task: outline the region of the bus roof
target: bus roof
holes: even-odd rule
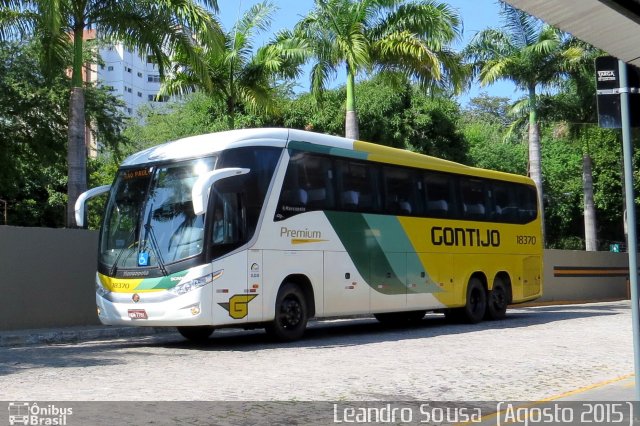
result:
[[[127,167],[162,161],[195,158],[216,153],[227,149],[248,146],[260,146],[287,147],[379,162],[433,170],[478,176],[502,180],[516,181],[534,185],[532,180],[524,176],[471,167],[458,163],[426,155],[382,145],[302,130],[282,128],[253,128],[227,131],[188,137],[146,149],[130,156],[123,161],[122,166]]]

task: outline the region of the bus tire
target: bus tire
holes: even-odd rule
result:
[[[186,326],[182,327],[177,327],[178,332],[184,337],[192,342],[196,342],[201,343],[207,341],[211,335],[214,331],[214,328],[209,326]]]
[[[305,331],[308,318],[308,311],[306,301],[303,292],[296,284],[288,282],[282,285],[278,292],[275,307],[275,319],[265,327],[268,334],[275,339],[282,342],[293,341],[301,338]]]
[[[485,318],[491,320],[500,320],[505,318],[508,302],[508,295],[506,287],[501,278],[497,278],[494,282],[493,289],[488,293],[487,308]]]
[[[465,322],[473,324],[478,323],[483,320],[487,309],[487,294],[481,281],[476,277],[472,277],[469,281],[467,289],[466,302],[465,306],[461,311]]]

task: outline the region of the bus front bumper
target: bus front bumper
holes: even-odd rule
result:
[[[211,302],[207,303],[211,298],[207,287],[198,289],[185,294],[161,300],[157,297],[149,297],[147,293],[120,293],[118,301],[114,302],[96,293],[96,301],[98,317],[102,324],[109,325],[144,326],[182,326],[211,325],[212,316],[211,311]],[[122,300],[124,295],[127,295],[128,303]]]

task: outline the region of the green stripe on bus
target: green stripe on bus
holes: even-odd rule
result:
[[[148,278],[143,280],[136,289],[142,290],[155,289],[168,289],[172,288],[180,282],[180,279],[186,275],[187,271],[182,271],[168,276],[155,278]]]
[[[396,217],[343,212],[327,212],[325,214],[338,236],[359,273],[371,288],[378,292],[385,294],[426,293],[433,293],[442,291],[433,281],[426,272],[418,256],[414,250],[402,226]],[[415,287],[407,288],[408,281],[416,285]],[[420,276],[424,272],[426,276]]]
[[[368,153],[323,145],[319,145],[307,142],[295,141],[290,141],[287,146],[291,154],[291,150],[295,150],[337,156],[356,159],[366,160],[368,156]]]

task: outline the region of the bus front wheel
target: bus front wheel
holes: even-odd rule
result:
[[[183,327],[177,327],[178,332],[184,337],[189,340],[195,342],[205,342],[210,337],[214,330],[214,327],[204,326],[185,326]]]
[[[454,322],[464,322],[472,324],[478,323],[483,320],[487,309],[487,294],[482,283],[478,278],[475,277],[470,279],[467,289],[466,299],[466,303],[464,307],[445,310],[445,315],[448,320]]]
[[[305,331],[308,318],[308,311],[304,295],[300,288],[295,284],[291,283],[285,283],[279,290],[276,300],[274,320],[266,326],[267,333],[278,341],[291,341],[296,340],[302,337]]]

